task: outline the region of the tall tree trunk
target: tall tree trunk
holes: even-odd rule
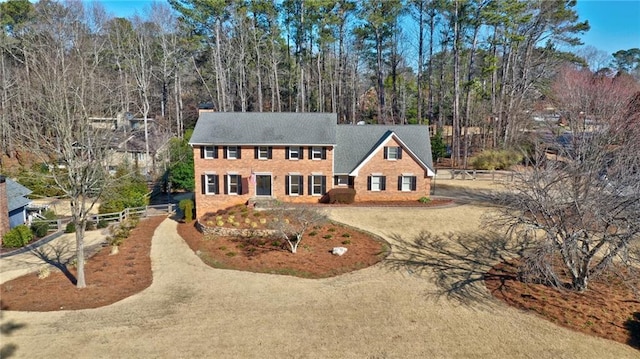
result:
[[[378,118],[377,120],[378,124],[386,124],[385,107],[385,98],[383,78],[383,72],[382,70],[383,66],[382,51],[383,51],[382,44],[383,39],[379,29],[376,29],[376,35],[375,33],[376,43],[376,52],[377,66],[376,70],[377,78],[377,84],[378,106],[377,110]]]
[[[423,81],[424,45],[424,22],[423,18],[424,14],[424,1],[419,1],[418,8],[418,14],[419,12],[418,21],[419,28],[418,45],[418,50],[417,83],[417,120],[418,124],[423,124],[423,114],[422,116],[423,102],[422,93]]]
[[[433,51],[435,24],[435,10],[431,8],[430,12],[429,27],[429,39],[428,80],[429,97],[428,104],[428,114],[430,125],[434,118],[434,98],[433,71]],[[443,130],[443,124],[439,116],[439,119],[436,132]]]
[[[478,34],[479,30],[479,26],[475,26],[472,38],[472,44],[469,50],[469,59],[467,77],[466,99],[465,104],[464,132],[463,136],[464,140],[463,168],[467,168],[468,161],[469,149],[471,142],[469,131],[469,127],[471,123],[472,91],[473,69],[474,65]],[[475,16],[479,16],[479,12]]]
[[[458,0],[455,0],[455,9],[453,27],[454,36],[453,41],[453,75],[454,89],[452,109],[453,113],[452,125],[453,129],[453,156],[452,154],[453,161],[453,165],[456,166],[460,164],[460,118],[459,114],[460,104],[460,56],[459,52],[460,42],[459,15]]]

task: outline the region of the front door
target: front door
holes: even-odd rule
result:
[[[259,196],[271,196],[272,194],[272,188],[271,175],[256,175],[256,195]]]

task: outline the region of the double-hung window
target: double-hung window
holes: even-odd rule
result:
[[[202,156],[206,159],[213,159],[217,158],[217,147],[213,146],[204,146],[203,151],[204,156]]]
[[[303,176],[299,174],[291,174],[286,177],[286,186],[285,190],[287,195],[295,196],[298,195],[303,195]]]
[[[240,151],[238,146],[227,146],[225,152],[227,160],[228,159],[239,159],[240,157]]]
[[[218,175],[214,174],[206,174],[204,175],[203,176],[203,185],[204,193],[207,194],[217,194],[218,192]]]
[[[378,174],[373,174],[370,176],[368,176],[368,190],[371,191],[382,191],[386,190],[386,177]]]
[[[242,193],[241,176],[237,174],[228,174],[226,177],[226,194],[240,194]]]
[[[398,177],[398,190],[401,191],[416,191],[417,186],[416,185],[416,176],[414,176],[410,174],[404,174]]]
[[[297,146],[286,147],[286,159],[296,160],[301,159],[302,159],[302,151],[301,147]]]
[[[309,153],[310,151],[309,157],[313,160],[319,160],[326,159],[326,147],[314,146],[310,148]]]
[[[264,160],[273,158],[272,157],[272,151],[271,147],[267,146],[259,146],[255,147],[255,159],[259,159]]]
[[[397,160],[402,158],[402,148],[400,147],[385,147],[384,156],[385,159],[390,160]]]
[[[314,175],[309,176],[309,193],[313,196],[323,196],[326,191],[326,176],[321,175],[317,174],[312,174]]]

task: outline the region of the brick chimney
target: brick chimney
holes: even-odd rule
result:
[[[9,231],[9,223],[8,202],[8,196],[6,186],[6,179],[4,176],[0,176],[0,238],[7,232]]]

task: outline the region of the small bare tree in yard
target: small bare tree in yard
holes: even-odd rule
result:
[[[599,118],[603,121],[591,131],[573,131],[562,136],[557,140],[541,141],[536,151],[537,157],[535,163],[520,173],[519,178],[501,198],[501,206],[496,223],[507,226],[509,234],[516,236],[532,235],[536,238],[535,245],[524,255],[521,270],[524,279],[578,291],[586,291],[590,281],[604,273],[614,273],[633,280],[637,279],[640,243],[640,92],[626,105],[620,116],[609,118]],[[566,114],[569,121],[578,118],[577,114]],[[552,147],[558,154],[549,156],[547,152]],[[584,119],[580,119],[579,127],[584,128]]]
[[[292,253],[296,253],[297,249],[303,238],[305,231],[311,227],[316,225],[320,225],[327,221],[326,214],[316,208],[308,206],[293,206],[285,204],[280,204],[273,209],[274,219],[270,224],[271,229],[275,230],[278,236],[287,242]]]

